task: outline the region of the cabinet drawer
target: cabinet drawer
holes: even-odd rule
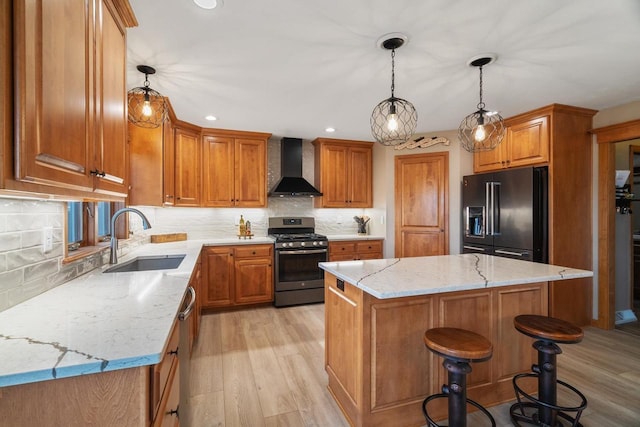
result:
[[[178,415],[180,395],[180,380],[179,363],[177,359],[171,369],[167,387],[160,404],[158,412],[153,423],[153,427],[179,427],[179,422]]]
[[[382,241],[375,241],[371,241],[359,242],[356,245],[356,250],[359,254],[362,253],[369,253],[373,252],[380,253],[382,252]]]
[[[261,257],[270,257],[272,253],[272,245],[251,245],[244,247],[235,247],[235,256],[238,258]]]
[[[355,253],[356,249],[356,244],[352,242],[337,242],[329,244],[329,251],[331,254],[348,253]]]
[[[161,361],[153,367],[152,394],[151,406],[152,412],[152,418],[157,413],[159,405],[162,399],[174,361],[177,362],[177,355],[179,340],[178,325],[175,321],[169,341],[165,349],[164,355]]]

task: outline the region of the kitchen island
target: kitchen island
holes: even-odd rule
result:
[[[325,272],[325,367],[328,375],[329,389],[352,426],[424,426],[421,404],[426,396],[440,392],[441,385],[446,382],[446,372],[442,366],[442,360],[427,350],[423,342],[423,334],[427,329],[443,326],[465,328],[485,336],[493,343],[494,353],[490,361],[472,365],[473,371],[468,378],[468,396],[486,406],[491,406],[514,398],[511,380],[515,374],[529,370],[537,360],[531,339],[517,332],[513,326],[513,318],[520,313],[548,315],[548,282],[593,276],[589,271],[476,254],[320,263]],[[446,401],[440,400],[429,408],[435,419],[446,417]]]

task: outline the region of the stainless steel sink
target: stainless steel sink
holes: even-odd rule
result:
[[[184,254],[180,254],[178,255],[144,256],[137,257],[129,261],[115,265],[105,270],[104,273],[130,272],[156,270],[175,269],[181,264],[186,255]]]

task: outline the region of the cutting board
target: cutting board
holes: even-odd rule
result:
[[[166,234],[150,235],[151,243],[162,243],[187,240],[187,233],[170,233]]]

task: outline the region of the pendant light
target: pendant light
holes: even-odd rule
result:
[[[394,146],[405,142],[411,138],[415,131],[417,124],[417,113],[413,105],[404,99],[395,97],[394,91],[395,87],[395,50],[403,45],[407,40],[407,36],[397,33],[384,35],[379,42],[380,47],[391,51],[392,68],[391,81],[391,97],[380,102],[373,110],[370,121],[372,134],[377,141],[383,145],[388,146]]]
[[[496,55],[490,54],[488,55],[482,55],[472,58],[468,63],[469,66],[478,67],[480,76],[479,83],[479,97],[480,101],[477,105],[478,110],[464,118],[460,124],[458,131],[458,136],[463,148],[467,151],[471,153],[491,150],[497,147],[503,140],[505,134],[504,119],[496,112],[486,111],[483,99],[483,67],[496,61]]]
[[[167,103],[164,97],[158,92],[152,89],[149,85],[148,75],[155,74],[156,70],[153,67],[145,65],[138,65],[136,69],[145,75],[144,87],[136,87],[128,91],[128,120],[138,126],[145,128],[157,128],[163,123],[167,115]]]

